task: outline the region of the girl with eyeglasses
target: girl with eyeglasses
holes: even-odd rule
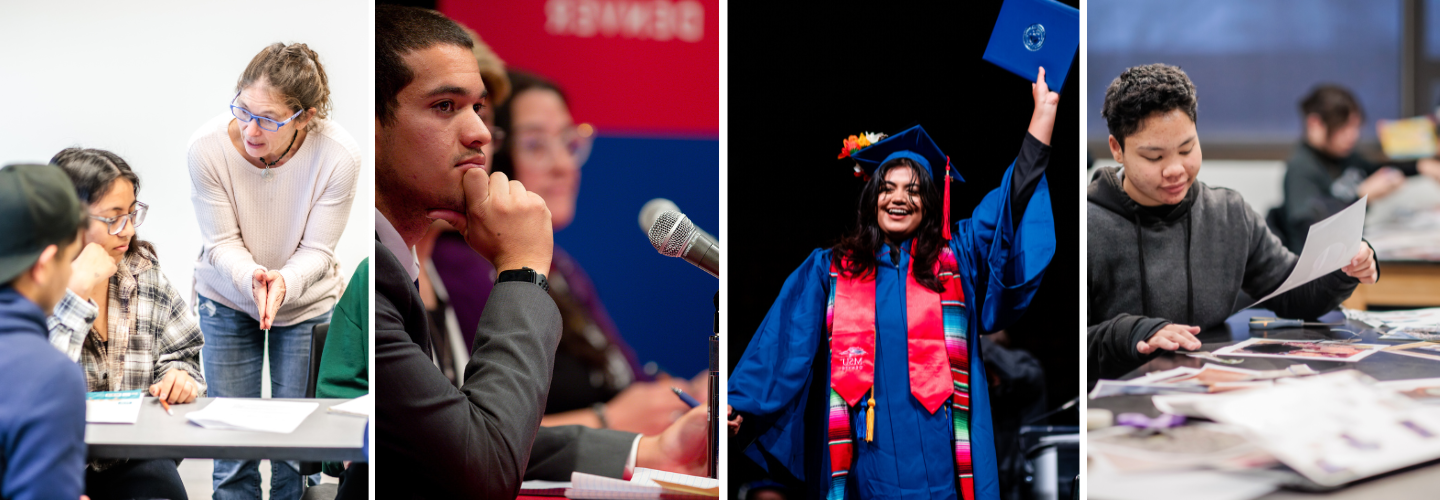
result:
[[[269,355],[271,398],[305,397],[312,330],[328,321],[345,284],[334,251],[349,216],[361,162],[359,147],[350,134],[328,118],[331,107],[329,83],[319,56],[304,44],[273,44],[262,49],[250,62],[238,80],[233,99],[191,137],[188,154],[193,203],[204,241],[195,271],[198,313],[205,338],[204,360],[212,397],[260,397],[263,360]],[[216,460],[213,478],[216,499],[260,498],[259,461]],[[271,498],[298,499],[303,491],[297,463],[272,461]]]
[[[50,160],[69,176],[90,219],[82,237],[85,249],[76,261],[68,291],[47,321],[51,343],[82,365],[89,391],[119,391],[144,390],[173,404],[188,404],[207,392],[199,358],[204,340],[194,318],[188,314],[186,302],[162,272],[153,246],[136,238],[136,228],[144,222],[148,206],[136,200],[141,182],[125,161],[110,151],[72,148],[63,150]],[[177,459],[123,460],[90,460],[86,470],[86,493],[92,498],[187,498],[177,468]]]

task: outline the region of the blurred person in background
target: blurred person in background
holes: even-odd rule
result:
[[[143,390],[172,404],[186,404],[205,394],[206,387],[199,361],[204,338],[182,295],[172,286],[160,268],[154,246],[136,237],[136,230],[144,221],[148,206],[137,199],[141,181],[126,162],[112,152],[94,149],[66,148],[50,160],[68,175],[88,216],[82,242],[86,247],[75,263],[70,288],[47,321],[51,343],[83,367],[89,392]],[[178,499],[188,498],[177,469],[178,459],[90,460],[86,473],[86,493],[93,499],[163,498]]]
[[[268,349],[272,398],[303,398],[307,386],[310,343],[314,326],[327,323],[345,285],[334,251],[348,219],[361,163],[359,147],[350,134],[328,118],[332,106],[328,80],[318,55],[304,44],[275,43],[262,49],[250,62],[236,83],[235,96],[222,113],[200,127],[190,139],[188,155],[192,198],[204,243],[195,270],[197,306],[205,339],[204,362],[212,397],[262,397],[262,369]],[[216,460],[213,479],[216,499],[258,499],[261,495],[258,461]],[[298,499],[303,491],[297,462],[271,462],[271,498]]]
[[[1364,196],[1372,203],[1391,194],[1405,182],[1406,177],[1422,174],[1440,182],[1440,161],[1430,158],[1388,165],[1372,162],[1358,152],[1357,147],[1365,114],[1358,100],[1350,90],[1334,84],[1323,84],[1314,88],[1300,103],[1299,107],[1304,125],[1304,136],[1287,161],[1284,179],[1284,204],[1272,216],[1279,224],[1278,234],[1288,249],[1297,254],[1302,250],[1311,225],[1331,216]]]

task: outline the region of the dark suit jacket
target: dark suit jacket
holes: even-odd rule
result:
[[[375,312],[376,476],[377,498],[438,497],[449,498],[515,498],[522,478],[569,481],[572,471],[620,477],[636,434],[571,426],[540,428],[561,328],[559,312],[548,294],[534,284],[515,282],[496,285],[480,319],[471,359],[465,370],[465,384],[458,390],[431,361],[427,316],[415,285],[395,256],[376,239],[375,256]]]

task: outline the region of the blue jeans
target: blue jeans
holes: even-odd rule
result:
[[[310,344],[314,326],[330,322],[331,312],[291,326],[272,326],[267,340],[257,321],[248,314],[228,307],[201,295],[198,307],[200,325],[205,342],[201,352],[209,397],[261,397],[262,366],[268,348],[270,360],[271,398],[303,398],[308,381]],[[213,476],[214,500],[261,499],[259,460],[215,460]],[[272,461],[270,498],[278,500],[299,500],[304,489],[297,462]]]

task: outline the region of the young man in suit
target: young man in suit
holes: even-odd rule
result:
[[[377,491],[383,497],[402,495],[513,498],[522,479],[568,480],[573,470],[621,478],[634,466],[703,474],[706,466],[707,416],[704,407],[691,411],[658,437],[572,426],[540,428],[560,333],[560,316],[539,270],[549,270],[553,247],[551,216],[542,199],[502,173],[487,174],[482,147],[493,139],[477,113],[489,102],[469,38],[457,24],[434,11],[382,5],[376,11],[377,81],[376,136],[377,176],[375,284],[375,359],[377,442]],[[433,219],[444,219],[461,231],[472,248],[493,263],[500,277],[481,317],[464,384],[457,390],[433,363],[426,312],[418,293],[414,246]]]

